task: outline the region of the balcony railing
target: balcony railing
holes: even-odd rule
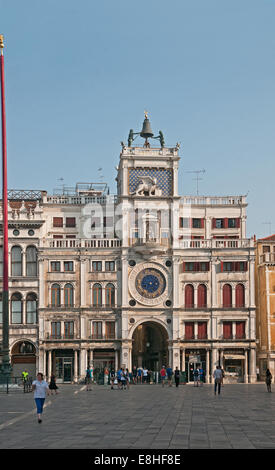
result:
[[[74,304],[58,304],[60,305],[54,304],[50,304],[49,303],[48,308],[55,309],[67,309],[76,308],[76,305]]]
[[[191,335],[184,335],[182,338],[183,341],[200,341],[207,340],[209,339],[207,335],[195,336],[196,335],[189,336]]]
[[[119,248],[121,245],[121,239],[44,239],[44,247],[49,248],[106,248]]]
[[[59,334],[48,334],[50,333],[46,334],[46,339],[53,340],[68,340],[77,339],[77,336],[74,334],[63,334],[65,335]]]
[[[229,248],[227,249],[246,248],[253,247],[254,243],[252,239],[216,239],[200,239],[196,240],[192,239],[187,239],[179,240],[179,244],[180,248],[191,249],[220,249]]]
[[[225,335],[227,336],[221,335],[220,338],[221,340],[226,341],[243,340],[247,339],[245,335]]]
[[[264,253],[264,254],[260,256],[260,263],[275,263],[275,253]]]
[[[215,196],[185,196],[181,198],[181,202],[184,204],[199,205],[233,205],[240,206],[240,204],[246,204],[246,196],[229,196],[225,197]]]

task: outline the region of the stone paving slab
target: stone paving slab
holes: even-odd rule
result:
[[[86,392],[85,387],[76,385],[60,385],[59,394],[47,398],[42,423],[37,423],[33,394],[0,394],[0,449],[104,449],[139,449],[207,449],[262,449],[275,448],[275,393],[268,394],[264,384],[236,384],[223,386],[221,396],[214,395],[212,384],[197,388],[190,385],[168,388],[152,385],[136,385],[125,391],[115,390],[102,386],[94,386],[92,392]]]

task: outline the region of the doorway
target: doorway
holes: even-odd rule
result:
[[[57,357],[56,355],[55,362],[55,371],[56,381],[59,383],[71,383],[73,380],[74,361],[73,357]]]
[[[168,334],[164,327],[154,322],[146,322],[138,325],[133,334],[132,363],[132,367],[147,367],[147,369],[153,372],[159,372],[163,365],[168,366],[169,357],[168,354]],[[171,368],[172,364],[170,364]]]

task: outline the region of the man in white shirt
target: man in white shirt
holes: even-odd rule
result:
[[[222,378],[222,373],[221,366],[218,365],[216,368],[216,369],[213,374],[213,376],[215,381],[214,392],[216,396],[217,385],[218,387],[218,394],[220,394]]]
[[[143,374],[144,382],[147,383],[148,383],[148,371],[146,367],[145,366],[143,370]]]

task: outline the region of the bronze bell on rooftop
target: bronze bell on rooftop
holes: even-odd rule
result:
[[[146,139],[147,140],[148,138],[152,138],[154,135],[152,131],[149,119],[146,116],[143,123],[143,127],[141,133],[140,131],[140,136]]]

